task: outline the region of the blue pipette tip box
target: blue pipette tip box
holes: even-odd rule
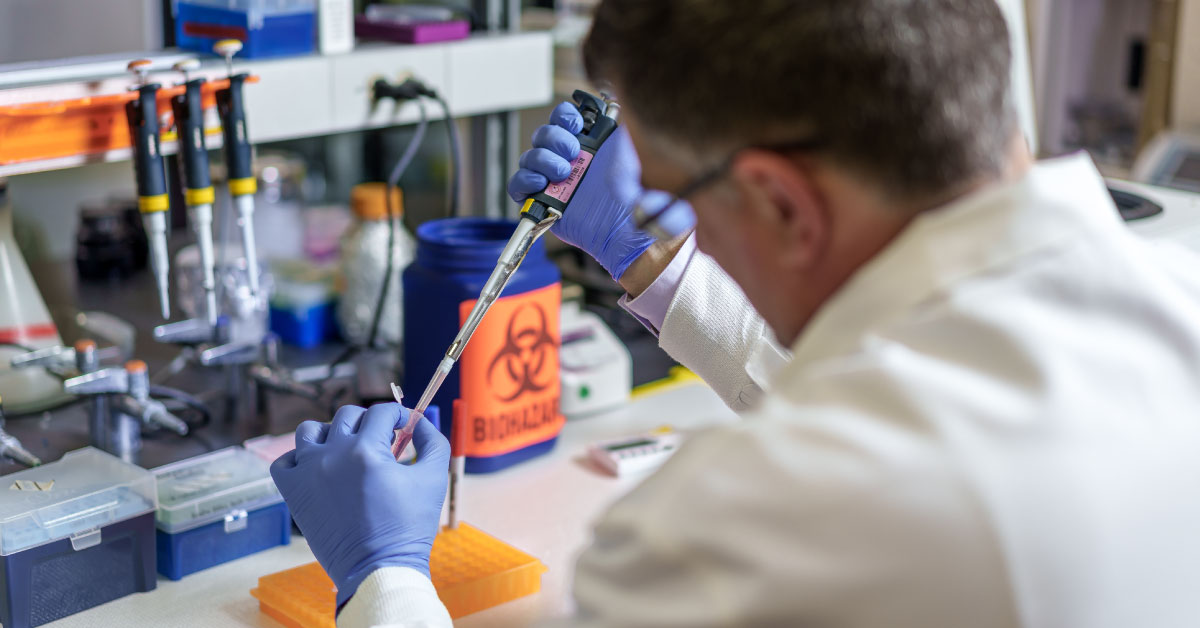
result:
[[[236,55],[240,58],[261,58],[309,54],[316,50],[316,0],[182,0],[175,4],[176,43],[181,49],[212,53],[214,44],[222,39],[237,39],[243,41],[243,49]]]
[[[291,535],[290,513],[270,476],[268,463],[240,447],[231,447],[154,469],[158,487],[157,534],[157,565],[159,573],[173,580],[178,580],[189,574],[264,550],[289,543]]]
[[[0,557],[4,563],[0,575],[0,622],[6,628],[22,628],[38,626],[133,593],[155,589],[154,513],[156,506],[155,482],[152,473],[91,447],[69,453],[56,462],[0,477]]]

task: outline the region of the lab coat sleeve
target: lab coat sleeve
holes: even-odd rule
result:
[[[758,402],[772,376],[790,360],[790,353],[779,345],[771,331],[732,278],[723,271],[711,257],[696,250],[683,273],[660,330],[660,346],[673,358],[702,377],[730,408],[736,411],[748,409]]]
[[[661,470],[616,504],[595,525],[593,542],[579,558],[573,585],[578,614],[568,624],[576,628],[679,626],[889,626],[912,628],[967,625],[992,628],[1020,625],[1012,616],[1003,567],[980,513],[944,456],[902,429],[876,428],[872,417],[850,412],[815,410],[810,420],[780,421],[756,409],[748,420],[693,437]],[[893,449],[901,465],[880,464],[872,448]],[[778,405],[772,395],[760,407]],[[903,492],[880,489],[903,485]]]
[[[385,567],[376,570],[365,580],[337,617],[337,628],[448,628],[452,626],[452,621],[445,607],[438,597],[431,580],[424,574],[408,567]]]

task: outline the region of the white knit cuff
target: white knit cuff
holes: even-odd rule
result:
[[[342,628],[448,628],[452,626],[452,621],[445,607],[439,599],[431,581],[425,574],[407,567],[384,567],[374,571],[362,583],[337,617],[337,627]]]

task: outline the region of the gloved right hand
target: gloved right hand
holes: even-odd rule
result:
[[[640,164],[627,132],[620,126],[604,143],[592,161],[587,174],[574,195],[564,216],[551,229],[559,238],[586,251],[602,265],[614,279],[619,279],[638,256],[654,243],[654,238],[634,228],[633,207],[641,195]],[[581,149],[575,135],[583,130],[583,118],[573,103],[565,102],[557,106],[551,115],[550,124],[540,127],[533,135],[533,148],[521,155],[520,168],[509,180],[508,191],[514,201],[523,202],[528,196],[541,191],[550,183],[565,180],[571,171],[570,162],[577,157]]]

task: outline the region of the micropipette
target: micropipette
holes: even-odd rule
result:
[[[214,51],[226,59],[229,85],[216,93],[218,110],[222,123],[229,189],[237,210],[251,294],[257,298],[259,290],[259,272],[253,220],[257,182],[252,169],[252,152],[248,137],[244,106],[243,85],[249,77],[248,73],[233,74],[232,57],[242,49],[242,42],[233,38],[216,42]]]
[[[497,300],[535,241],[539,238],[563,215],[580,182],[586,174],[595,154],[616,128],[620,105],[608,98],[601,98],[581,90],[575,90],[573,97],[584,121],[583,130],[576,136],[582,149],[571,165],[571,172],[565,181],[550,184],[544,191],[529,197],[523,206],[517,228],[503,250],[493,271],[484,285],[480,295],[415,406],[408,423],[397,435],[393,452],[402,452],[411,436],[415,423],[424,413],[490,308]]]
[[[160,142],[159,124],[156,99],[159,85],[147,83],[147,75],[152,62],[146,58],[129,62],[127,69],[139,75],[138,96],[126,104],[137,187],[138,203],[149,245],[150,260],[159,295],[161,313],[164,319],[170,319],[169,290],[168,284],[169,268],[166,229],[166,215],[169,205]]]
[[[213,249],[212,208],[214,193],[210,179],[208,158],[204,132],[204,116],[201,91],[205,78],[189,79],[188,72],[200,68],[200,62],[193,58],[177,62],[173,68],[183,74],[185,92],[173,98],[171,102],[178,136],[182,178],[185,183],[185,201],[191,226],[196,237],[203,273],[202,285],[205,293],[208,324],[216,327],[218,315],[215,292],[215,262]]]

